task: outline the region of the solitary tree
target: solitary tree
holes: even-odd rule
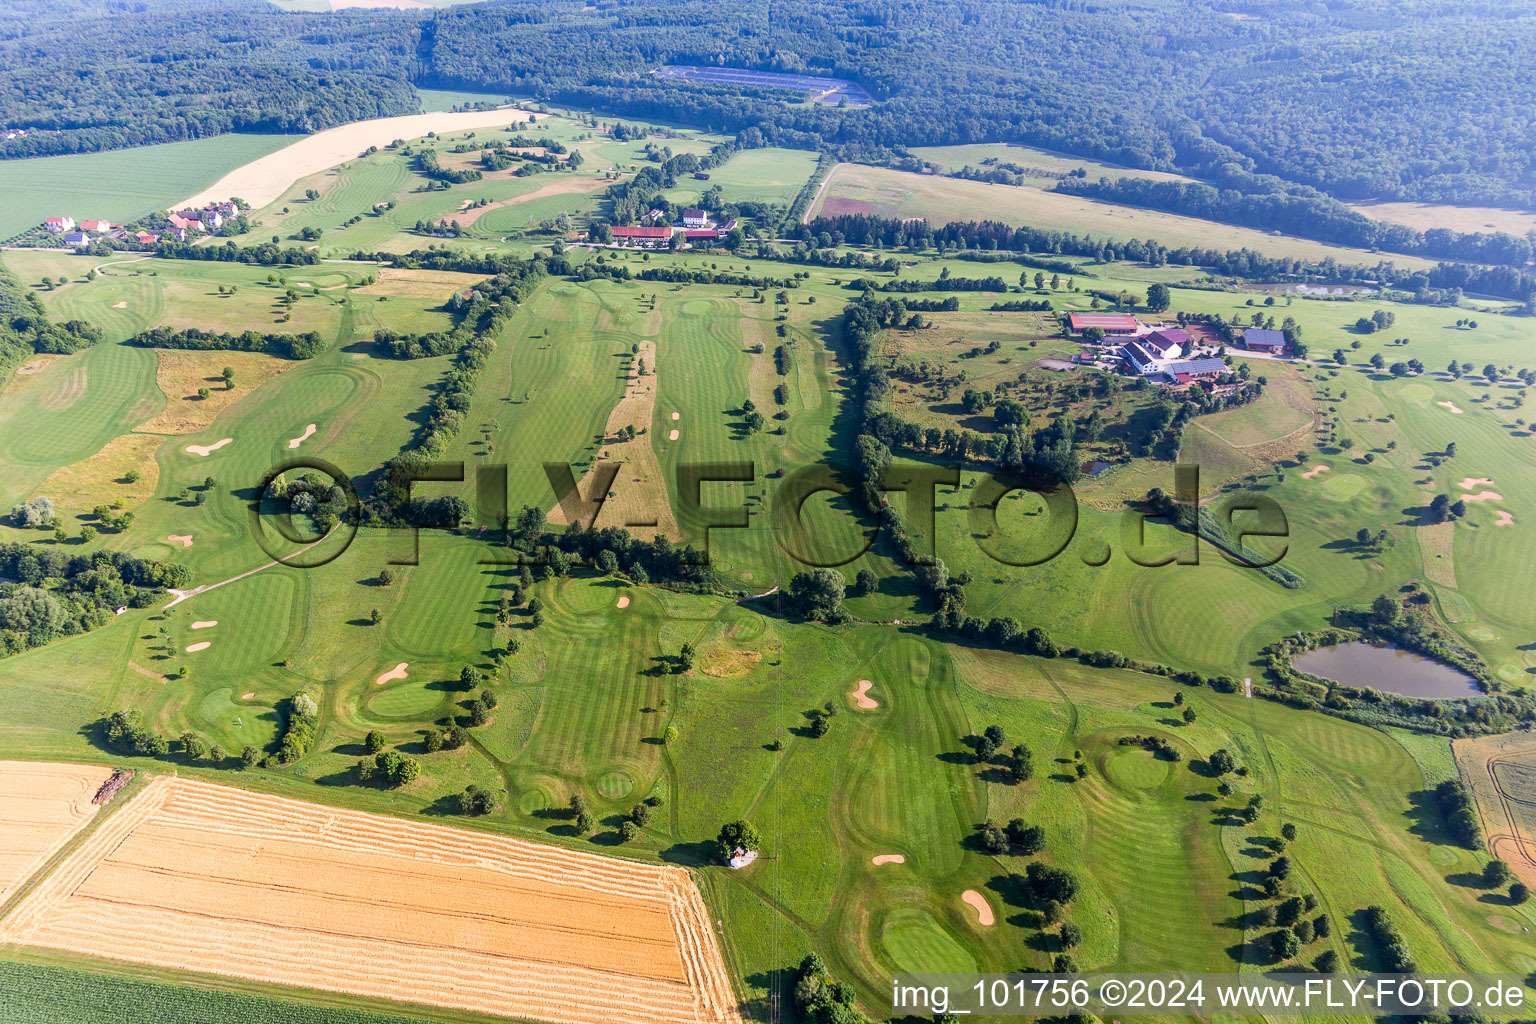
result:
[[[761,851],[764,845],[762,836],[751,822],[745,819],[739,819],[722,826],[717,836],[717,857],[723,862],[730,859],[736,848],[752,851]]]
[[[383,750],[386,742],[383,733],[378,730],[371,730],[366,734],[365,741],[365,745],[369,753],[377,754]]]

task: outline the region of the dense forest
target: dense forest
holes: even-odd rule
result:
[[[1296,3],[1289,0],[963,0],[793,0],[743,7],[692,0],[497,0],[436,10],[287,14],[259,0],[58,0],[12,0],[0,16],[0,127],[36,129],[0,144],[0,157],[105,148],[231,131],[307,131],[355,118],[413,110],[412,85],[492,90],[598,109],[611,115],[669,119],[744,135],[743,142],[830,149],[849,159],[901,160],[909,146],[990,141],[1025,142],[1138,167],[1178,170],[1207,179],[1228,173],[1271,174],[1343,199],[1398,198],[1536,206],[1536,152],[1526,143],[1536,81],[1521,70],[1536,39],[1536,10],[1487,0],[1334,0]],[[855,80],[875,99],[868,108],[805,105],[786,92],[661,80],[649,73],[665,62],[812,73]]]
[[[355,120],[415,112],[420,104],[409,79],[415,58],[417,19],[374,12],[360,19],[286,16],[262,0],[110,0],[106,2],[6,0],[0,13],[0,128],[27,133],[0,143],[0,158],[105,150],[207,137],[230,132],[307,133]]]

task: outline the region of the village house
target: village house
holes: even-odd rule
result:
[[[87,220],[81,222],[79,226],[82,231],[103,234],[110,232],[119,226],[105,220]]]
[[[92,238],[88,233],[81,231],[70,231],[63,234],[63,240],[66,244],[74,246],[78,248],[84,248],[90,245]]]
[[[1252,351],[1278,355],[1283,354],[1286,348],[1285,337],[1283,331],[1255,328],[1249,328],[1244,332],[1243,341],[1246,348]]]
[[[44,227],[48,232],[58,234],[75,229],[75,221],[70,217],[64,216],[62,217],[50,217],[45,219],[44,223]]]
[[[1120,350],[1120,354],[1133,372],[1139,375],[1145,376],[1158,372],[1160,368],[1160,360],[1144,347],[1139,340],[1133,340],[1125,343]]]
[[[1068,314],[1069,332],[1075,336],[1080,336],[1090,328],[1100,328],[1106,336],[1132,336],[1138,333],[1139,325],[1134,315],[1117,313],[1111,314],[1073,312]]]
[[[157,243],[160,236],[158,232],[138,231],[133,237],[136,242],[147,245]]]
[[[702,229],[710,226],[710,220],[707,211],[695,208],[689,208],[684,211],[682,218],[682,223],[685,228]]]
[[[185,240],[185,232],[189,229],[200,228],[200,221],[195,217],[190,217],[176,213],[171,213],[166,217],[171,228],[182,232],[181,239]]]
[[[1184,353],[1185,346],[1192,341],[1191,335],[1181,329],[1172,329],[1155,330],[1138,337],[1137,340],[1146,350],[1159,359],[1167,359],[1176,358]]]

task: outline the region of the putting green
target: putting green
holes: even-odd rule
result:
[[[629,772],[619,769],[612,769],[599,776],[596,783],[597,792],[606,799],[620,799],[632,792],[634,785],[634,780]]]
[[[439,705],[443,699],[443,691],[426,688],[424,684],[409,683],[376,693],[368,702],[367,709],[371,715],[388,718],[403,718],[418,717]]]
[[[548,793],[540,788],[533,788],[524,791],[518,798],[518,806],[520,813],[526,816],[532,816],[537,812],[551,806],[552,801]]]
[[[1350,473],[1330,474],[1323,484],[1322,490],[1327,497],[1340,502],[1347,501],[1355,497],[1365,485],[1365,480],[1361,475]]]
[[[1421,403],[1427,403],[1434,393],[1430,386],[1419,383],[1410,383],[1402,386],[1399,390],[1399,395],[1405,399]]]
[[[899,909],[886,916],[880,931],[880,945],[887,957],[902,971],[913,973],[974,973],[977,969],[975,958],[924,910]]]
[[[262,746],[273,739],[276,727],[274,715],[271,708],[250,704],[234,705],[232,688],[220,688],[209,692],[198,704],[197,715],[205,723],[215,739],[227,746],[227,751],[236,753],[246,745]]]
[[[1107,780],[1115,787],[1124,790],[1159,790],[1167,783],[1173,762],[1165,761],[1138,747],[1119,747],[1107,755],[1102,766]]]

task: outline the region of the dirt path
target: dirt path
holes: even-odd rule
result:
[[[840,165],[834,164],[828,171],[812,200],[802,217],[802,224],[807,224],[813,219],[813,215],[820,205],[832,178]]]
[[[741,597],[736,600],[738,604],[759,599],[773,595],[779,591],[779,587],[776,585],[766,591],[757,594]]]
[[[275,559],[248,571],[218,582],[204,585],[185,591],[168,587],[168,593],[174,595],[173,600],[163,607],[167,610],[183,601],[197,595],[243,579],[276,565],[283,564]],[[326,540],[330,534],[326,535],[295,551],[293,555],[304,553]]]
[[[102,262],[94,267],[92,271],[99,275],[104,273],[106,268],[110,267],[126,265],[156,258],[154,255],[148,255],[126,260]],[[123,304],[113,308],[123,308]]]

